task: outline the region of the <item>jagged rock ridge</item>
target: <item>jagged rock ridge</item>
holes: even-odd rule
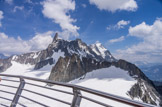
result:
[[[47,49],[37,52],[26,53],[21,55],[15,55],[3,60],[0,60],[0,72],[2,72],[9,68],[12,64],[11,61],[15,61],[22,64],[28,64],[35,65],[34,69],[39,69],[47,65],[48,64],[52,65],[54,63],[52,55],[60,50],[60,51],[65,53],[63,54],[66,56],[73,56],[71,55],[76,54],[82,57],[92,58],[97,60],[100,61],[114,61],[116,60],[107,49],[104,48],[104,52],[103,50],[102,55],[97,53],[94,51],[93,50],[91,46],[89,46],[83,42],[79,39],[74,40],[72,41],[68,41],[61,39],[58,38],[58,35],[57,32],[52,42],[47,48]],[[99,46],[98,48],[100,48]]]

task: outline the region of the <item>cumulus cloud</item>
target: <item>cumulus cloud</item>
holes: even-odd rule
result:
[[[104,10],[114,12],[118,10],[120,10],[133,11],[137,10],[138,6],[135,0],[89,0],[90,4],[98,6],[96,7],[100,9],[100,10]]]
[[[118,29],[123,28],[125,28],[123,27],[127,25],[131,22],[129,21],[122,20],[117,23],[117,27]]]
[[[121,37],[114,39],[109,40],[108,43],[110,43],[110,44],[123,41],[125,38],[126,37],[122,36]]]
[[[52,36],[55,33],[51,31],[47,31],[49,32],[41,33],[36,33],[36,35],[32,38],[29,40],[22,40],[21,37],[17,37],[17,38],[7,36],[5,33],[0,33],[0,51],[1,53],[10,54],[15,54],[24,53],[28,52],[41,50],[47,48],[47,46],[51,43],[53,39]]]
[[[24,8],[24,6],[15,6],[13,10],[13,12],[16,12],[18,10],[23,10]]]
[[[30,46],[28,45],[27,41],[24,41],[19,38],[16,38],[16,39],[12,37],[8,37],[6,34],[2,33],[0,33],[0,52],[3,53],[11,53],[12,54],[17,53],[26,52],[30,50]]]
[[[3,18],[3,11],[0,11],[0,28],[2,26],[1,21]]]
[[[162,21],[159,17],[158,19],[156,19],[152,25],[149,25],[145,23],[147,22],[143,22],[140,24],[129,28],[129,35],[132,36],[136,37],[142,40],[142,42],[140,42],[123,50],[118,50],[119,58],[124,58],[130,61],[134,62],[138,61],[149,62],[158,62],[162,63],[162,59],[161,61],[162,55],[162,29]]]
[[[48,18],[53,19],[53,22],[59,24],[63,31],[69,32],[72,36],[77,36],[79,35],[77,31],[80,28],[75,25],[72,24],[75,22],[76,22],[76,20],[72,18],[71,17],[69,14],[70,11],[74,11],[75,9],[75,1],[71,0],[44,0],[46,1],[42,2],[43,8],[42,12],[44,16]]]
[[[53,40],[52,35],[55,33],[51,31],[47,31],[49,32],[41,33],[37,33],[31,40],[30,39],[28,43],[31,45],[31,49],[29,50],[34,51],[39,50],[47,48],[47,47],[52,41]]]
[[[114,29],[116,30],[124,28],[126,25],[130,24],[130,21],[120,20],[121,21],[117,22],[118,23],[114,25],[110,25],[105,29],[109,30]]]

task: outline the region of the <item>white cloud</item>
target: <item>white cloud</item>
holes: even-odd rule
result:
[[[114,29],[116,30],[124,28],[126,25],[130,24],[130,21],[120,20],[121,21],[117,22],[118,23],[114,25],[110,25],[105,29],[109,30]]]
[[[15,6],[13,10],[13,12],[16,12],[18,10],[23,10],[24,8],[24,6]]]
[[[3,18],[3,11],[0,11],[0,28],[2,26],[1,21]]]
[[[85,8],[88,6],[86,4],[82,4],[82,7]]]
[[[0,20],[3,19],[3,11],[0,11]]]
[[[143,22],[140,24],[129,28],[129,35],[132,36],[139,38],[143,41],[139,43],[129,47],[126,49],[122,50],[118,50],[119,58],[124,58],[130,61],[134,62],[138,61],[149,62],[162,62],[162,41],[161,43],[162,39],[162,21],[161,19],[157,19],[152,25],[149,25],[144,22]]]
[[[109,40],[108,43],[112,43],[110,44],[123,41],[125,38],[126,37],[122,36],[121,37],[114,39]]]
[[[98,9],[99,8],[101,10],[105,10],[109,11],[114,12],[118,10],[120,10],[133,11],[137,10],[138,7],[136,1],[134,0],[89,0],[90,4],[96,5]]]
[[[11,5],[13,2],[13,0],[6,0],[4,1]]]
[[[43,8],[42,12],[44,15],[45,16],[48,18],[53,19],[53,22],[57,23],[58,24],[59,24],[62,29],[62,30],[67,32],[67,31],[73,36],[77,36],[79,35],[77,31],[80,28],[75,25],[72,24],[75,22],[76,22],[76,20],[72,18],[71,17],[69,14],[70,11],[74,11],[75,9],[75,1],[71,0],[44,0],[46,1],[42,2]]]
[[[22,40],[21,37],[14,38],[12,37],[7,36],[5,33],[0,33],[0,51],[1,53],[10,54],[15,54],[24,53],[28,52],[41,50],[47,48],[47,46],[51,43],[53,39],[52,36],[55,33],[51,31],[47,31],[49,32],[41,33],[37,33],[34,37],[29,40]]]
[[[27,41],[25,41],[13,38],[14,37],[9,37],[5,34],[4,33],[0,33],[0,52],[3,53],[11,53],[12,54],[17,53],[26,52],[30,50],[30,46],[28,45]]]
[[[49,31],[45,33],[37,33],[30,41],[29,39],[29,43],[28,41],[29,45],[31,45],[31,50],[33,50],[31,51],[36,50],[34,51],[43,49],[47,48],[47,46],[51,43],[53,39],[52,36],[54,33],[55,32]]]
[[[129,21],[122,20],[118,22],[117,25],[118,29],[123,28],[125,28],[123,27],[127,25],[131,22]]]

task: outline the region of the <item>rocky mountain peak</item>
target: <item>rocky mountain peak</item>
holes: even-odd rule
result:
[[[100,56],[104,59],[107,59],[105,60],[112,62],[110,61],[115,61],[116,60],[111,54],[101,43],[97,41],[95,44],[90,45],[90,47],[96,54]]]
[[[54,42],[58,40],[58,33],[56,33],[53,39],[53,43]]]

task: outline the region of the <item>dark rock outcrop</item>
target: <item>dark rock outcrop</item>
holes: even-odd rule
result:
[[[2,72],[6,70],[10,67],[12,66],[11,59],[12,58],[6,58],[8,59],[4,59],[2,60],[1,58],[0,63],[0,72]]]
[[[137,83],[133,86],[132,87],[128,93],[128,94],[132,99],[136,98],[140,98],[143,102],[149,103],[155,105],[156,105],[156,101],[160,101],[161,100],[162,102],[162,97],[161,96],[156,89],[156,88],[152,81],[146,77],[144,73],[135,65],[128,62],[124,60],[119,60],[115,62],[112,62],[112,66],[113,64],[114,66],[125,70],[128,71],[129,75],[133,77],[137,80]],[[160,103],[162,104],[162,103],[161,101]]]
[[[41,61],[37,63],[36,64],[34,68],[34,70],[40,69],[41,68],[49,64],[50,65],[54,64],[53,58],[48,59],[43,61]]]
[[[67,56],[64,58],[60,57],[58,61],[54,67],[52,69],[51,73],[49,77],[49,81],[50,80],[61,82],[68,82],[75,79],[80,77],[86,74],[86,73],[96,69],[108,67],[112,66],[110,62],[102,61],[104,62],[99,62],[93,59],[89,58],[84,58],[86,57],[81,58],[77,55],[75,54],[71,56]]]

